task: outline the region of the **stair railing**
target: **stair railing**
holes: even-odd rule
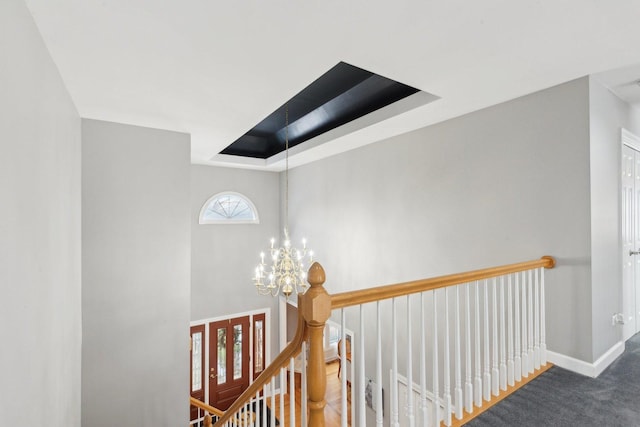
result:
[[[391,426],[408,425],[462,425],[540,374],[551,366],[546,360],[545,323],[545,287],[544,270],[555,266],[555,259],[546,255],[541,259],[428,279],[341,293],[330,296],[323,287],[326,275],[319,263],[313,263],[307,277],[311,287],[298,301],[298,326],[294,339],[217,421],[214,426],[272,426],[276,424],[275,414],[280,407],[279,425],[326,426],[324,417],[326,385],[323,330],[332,312],[340,319],[342,332],[341,371],[347,372],[346,331],[353,322],[355,332],[350,363],[354,363],[355,381],[350,390],[358,418],[351,421],[357,426],[382,425],[385,417],[389,417]],[[296,424],[294,358],[301,355],[300,418]],[[341,426],[348,426],[346,375],[342,375],[341,408]],[[290,413],[285,417],[283,404],[287,387],[286,369],[289,369],[288,393]],[[398,312],[404,308],[405,322],[399,320]],[[250,408],[255,409],[251,419],[247,418]],[[366,358],[371,348],[375,349],[372,357]],[[384,389],[390,397],[385,405]],[[386,404],[390,413],[383,412]],[[275,391],[279,382],[280,394]]]
[[[303,368],[301,402],[303,409],[299,424],[307,425],[307,407],[308,409],[308,425],[323,425],[325,404],[326,374],[324,362],[323,329],[331,311],[330,298],[323,286],[325,279],[324,271],[319,263],[314,263],[308,271],[309,290],[298,299],[298,323],[295,337],[276,358],[236,400],[216,422],[213,426],[276,425],[276,413],[279,406],[280,412],[277,422],[283,425],[285,421],[284,400],[288,396],[290,409],[287,425],[295,425],[295,357],[302,355],[301,365],[307,367],[305,373]],[[308,338],[309,343],[308,364],[306,360],[307,355],[305,342]],[[314,378],[307,386],[306,377]],[[255,406],[260,409],[251,411],[247,408]],[[289,369],[289,380],[287,385],[286,370]],[[278,394],[276,388],[277,383],[280,389]],[[252,412],[250,420],[246,416]]]
[[[335,294],[330,297],[334,316],[340,319],[344,346],[347,329],[355,331],[351,357],[355,372],[356,383],[352,388],[357,417],[353,425],[361,426],[404,425],[450,426],[464,424],[551,367],[546,361],[545,322],[545,289],[544,270],[555,266],[553,257],[546,256],[541,259],[428,279]],[[348,426],[346,381],[343,377],[341,399],[341,426]],[[340,360],[343,372],[347,363],[344,349]]]
[[[212,427],[212,417],[221,417],[224,413],[224,412],[199,400],[195,398],[190,396],[190,404],[198,408],[203,412],[203,416],[198,418],[197,424],[199,425],[200,422],[199,419],[202,418],[202,423],[203,427]],[[194,423],[192,420],[192,426]]]

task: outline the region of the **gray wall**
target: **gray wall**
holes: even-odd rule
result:
[[[547,343],[550,350],[592,362],[590,264],[589,130],[588,123],[588,79],[583,78],[471,114],[295,169],[291,173],[291,218],[293,234],[304,231],[327,273],[327,289],[332,292],[363,288],[537,258],[546,254],[555,256],[559,266],[547,273]]]
[[[35,416],[54,426],[80,426],[81,287],[80,270],[80,118],[23,0],[2,0],[0,4],[0,197],[2,204],[0,211],[0,339],[0,426],[12,426],[31,423]],[[46,412],[35,410],[34,405],[45,405]]]
[[[190,293],[189,179],[190,157],[190,137],[185,134],[90,120],[82,120],[82,215],[83,273],[82,425],[87,426],[182,426],[188,418],[188,394]]]
[[[592,362],[591,309],[589,146],[588,78],[583,78],[518,99],[295,169],[290,174],[290,216],[292,234],[297,238],[305,232],[327,274],[326,287],[330,293],[370,287],[538,258],[543,255],[553,255],[558,266],[546,274],[547,345],[550,350]],[[367,350],[366,376],[375,377],[374,349]],[[390,302],[382,303],[383,324],[390,324]],[[349,328],[358,330],[357,313],[347,313]],[[388,378],[391,360],[386,354],[382,361],[384,378]],[[366,324],[373,324],[374,307],[365,310]],[[402,327],[399,333],[399,348],[405,348],[406,332]],[[392,345],[387,327],[383,333],[384,348]],[[402,354],[399,359],[399,372],[405,372],[406,361]],[[417,344],[414,348],[414,376],[418,371]],[[399,302],[400,318],[406,313],[406,304]],[[434,305],[431,297],[426,300],[428,311]],[[412,342],[418,344],[419,340],[415,327]],[[389,394],[389,381],[385,380],[382,385]],[[388,399],[385,399],[385,414],[389,413]],[[441,307],[444,302],[440,293],[437,304]],[[373,340],[367,339],[367,346],[374,346]],[[372,411],[366,411],[371,423]]]
[[[251,280],[261,252],[269,249],[269,238],[278,237],[279,211],[279,188],[278,173],[208,166],[192,165],[191,170],[191,224],[192,242],[191,265],[191,320],[198,320],[229,315],[237,313],[266,308],[271,308],[271,315],[272,354],[278,354],[277,335],[277,299],[257,294]],[[228,225],[214,224],[198,225],[200,208],[212,196],[223,191],[232,191],[241,193],[252,201],[259,212],[260,224],[232,224]]]
[[[592,222],[591,226],[592,244],[592,301],[593,359],[596,360],[622,338],[622,327],[611,325],[611,314],[622,311],[622,290],[620,240],[620,202],[621,128],[625,128],[636,134],[640,134],[640,112],[633,109],[593,78],[589,78],[589,82],[591,186],[591,202]]]

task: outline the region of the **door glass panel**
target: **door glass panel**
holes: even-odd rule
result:
[[[263,352],[264,340],[264,333],[263,322],[264,321],[260,320],[255,322],[254,326],[255,330],[255,339],[254,346],[255,350],[254,355],[255,365],[254,367],[255,373],[259,373],[264,369],[263,364],[264,356]]]
[[[226,359],[227,353],[226,349],[227,337],[227,333],[226,328],[220,328],[217,333],[218,337],[217,342],[217,379],[218,379],[217,383],[220,384],[226,383]]]
[[[202,332],[192,334],[192,375],[191,382],[192,386],[191,390],[193,391],[202,390],[202,368],[201,364],[202,358]]]
[[[233,379],[236,380],[242,378],[242,340],[243,336],[242,331],[242,325],[235,325],[233,329],[233,337],[234,341],[233,350],[233,362],[234,360],[233,369]]]

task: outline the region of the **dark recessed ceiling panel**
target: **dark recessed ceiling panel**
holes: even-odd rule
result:
[[[418,92],[419,90],[345,63],[341,62],[335,66],[288,101],[289,117],[289,148],[299,144]],[[279,108],[248,132],[222,151],[222,154],[266,159],[285,150],[285,104]]]

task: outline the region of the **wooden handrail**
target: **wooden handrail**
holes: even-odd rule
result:
[[[220,417],[225,414],[224,413],[224,412],[199,400],[191,396],[190,397],[190,404],[203,410],[209,412],[209,414],[216,415],[214,416]]]
[[[550,256],[544,256],[540,259],[530,261],[454,274],[384,286],[340,293],[331,295],[331,308],[336,309],[378,301],[436,289],[490,278],[540,267],[551,268],[555,267],[555,259]]]
[[[226,422],[237,412],[247,404],[272,378],[277,373],[279,369],[288,365],[291,358],[296,356],[300,353],[302,344],[306,333],[306,324],[300,309],[298,311],[298,319],[296,333],[293,339],[277,357],[256,379],[235,401],[220,417],[213,426],[221,426]],[[300,304],[300,296],[298,302]]]

